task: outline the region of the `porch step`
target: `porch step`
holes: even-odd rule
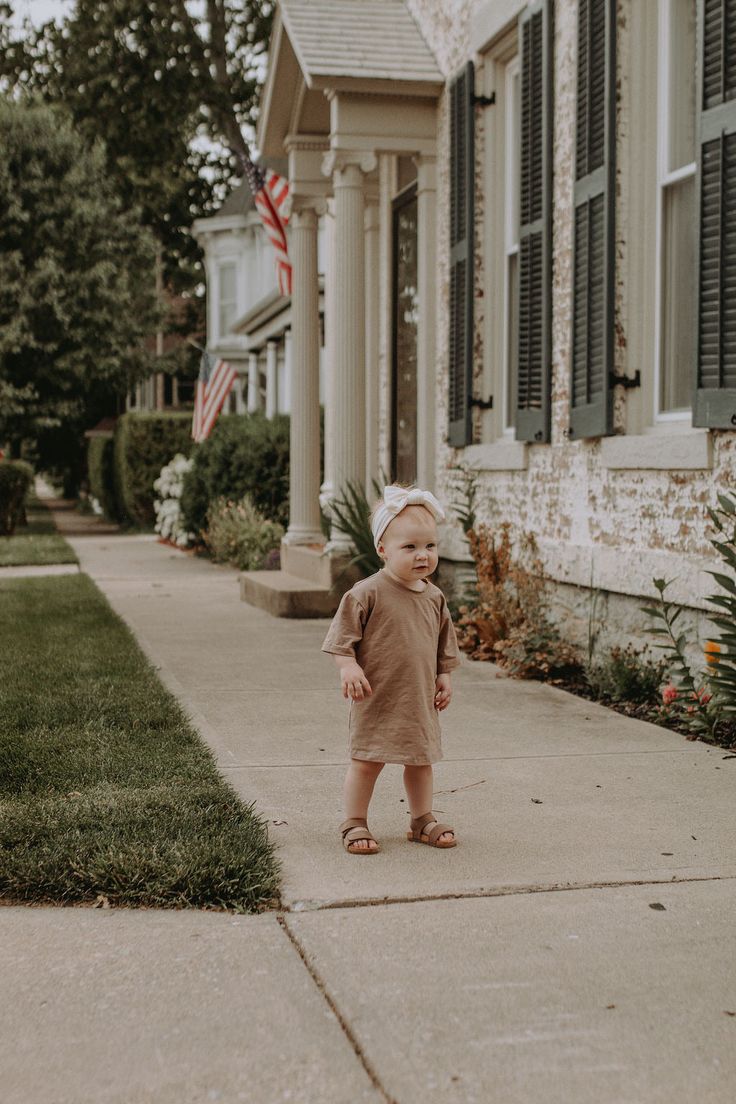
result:
[[[281,568],[286,572],[328,588],[337,581],[340,595],[347,590],[362,577],[360,570],[354,565],[346,570],[350,556],[324,552],[325,545],[309,545],[289,544],[282,540],[281,547]]]
[[[241,600],[263,609],[276,617],[295,618],[307,618],[332,617],[338,606],[341,594],[328,587],[282,570],[272,571],[260,570],[243,572],[239,576]]]

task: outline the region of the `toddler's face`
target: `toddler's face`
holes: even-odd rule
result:
[[[379,542],[378,550],[391,572],[404,583],[411,583],[426,578],[436,570],[438,562],[438,544],[436,524],[433,515],[422,505],[412,505],[407,507],[390,522]]]

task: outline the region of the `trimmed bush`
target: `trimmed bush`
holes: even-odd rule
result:
[[[19,522],[24,518],[26,498],[34,480],[34,473],[32,467],[24,461],[14,460],[1,460],[0,465],[0,536],[12,536]]]
[[[120,417],[116,425],[114,444],[115,493],[123,519],[144,528],[153,528],[155,520],[154,501],[155,497],[154,482],[159,476],[163,467],[179,452],[188,457],[193,447],[191,436],[191,413],[141,413],[129,412]]]
[[[105,516],[112,521],[121,521],[119,504],[116,496],[114,462],[114,443],[113,434],[107,436],[91,437],[88,442],[87,459],[87,469],[90,493],[99,503]]]
[[[210,437],[194,449],[192,469],[185,476],[181,502],[184,523],[188,530],[199,533],[207,528],[207,510],[217,498],[239,499],[248,494],[257,510],[267,518],[284,526],[288,525],[289,489],[289,415],[279,413],[269,420],[261,411],[245,415],[227,415],[219,419]]]

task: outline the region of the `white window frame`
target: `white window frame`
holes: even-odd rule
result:
[[[658,70],[657,81],[657,182],[655,248],[656,248],[653,421],[655,426],[663,425],[673,429],[692,425],[692,410],[660,411],[660,401],[662,377],[663,317],[664,210],[666,189],[696,175],[697,164],[695,160],[674,170],[669,169],[670,115],[671,91],[677,76],[673,68],[671,53],[672,0],[658,0],[657,41]],[[693,293],[696,289],[695,273],[693,273]]]

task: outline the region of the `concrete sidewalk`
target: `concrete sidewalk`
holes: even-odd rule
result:
[[[472,1102],[598,1104],[732,1100],[736,1083],[736,968],[731,948],[736,891],[735,760],[728,753],[619,715],[546,686],[498,679],[494,667],[465,660],[454,676],[454,702],[442,716],[446,759],[436,768],[436,809],[457,828],[461,846],[446,852],[408,845],[400,767],[387,767],[379,780],[370,823],[384,851],[371,859],[349,857],[339,845],[340,791],[346,759],[347,710],[332,661],[319,651],[328,621],[282,621],[238,601],[236,575],[141,536],[90,535],[69,538],[82,564],[131,628],[162,678],[184,704],[233,786],[269,820],[284,868],[282,912],[258,917],[54,910],[0,909],[0,943],[14,967],[0,1026],[26,1040],[12,1064],[8,1101],[306,1101]],[[34,979],[45,965],[66,988],[38,1012]],[[62,1041],[71,1037],[84,1051],[69,1065]]]

